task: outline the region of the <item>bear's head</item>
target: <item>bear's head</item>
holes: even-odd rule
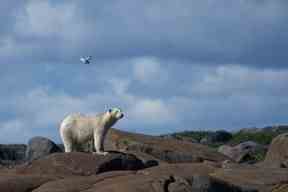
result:
[[[117,120],[118,120],[124,117],[124,115],[121,110],[122,109],[116,108],[110,108],[108,112],[111,117]]]

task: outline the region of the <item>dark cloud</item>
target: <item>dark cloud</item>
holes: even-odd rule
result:
[[[85,7],[83,15],[88,22],[93,24],[95,33],[91,35],[91,39],[96,39],[90,43],[95,51],[94,54],[100,57],[125,57],[149,55],[156,56],[161,58],[182,59],[195,63],[200,62],[204,64],[210,64],[237,63],[262,66],[285,66],[287,58],[285,52],[288,47],[287,32],[288,32],[287,21],[287,3],[283,1],[272,2],[244,1],[235,2],[219,1],[199,1],[195,2],[183,1],[179,2],[169,1],[149,1],[142,4],[131,1],[126,4],[119,2],[108,3],[97,8],[97,4]]]
[[[104,2],[60,1],[49,1],[40,3],[36,1],[27,1],[18,12],[14,11],[18,17],[5,21],[10,26],[1,30],[11,31],[10,37],[13,41],[10,58],[2,54],[2,59],[12,60],[16,62],[41,62],[61,62],[70,63],[80,55],[91,54],[100,59],[115,59],[144,56],[153,56],[161,58],[181,60],[188,63],[217,64],[235,63],[261,67],[285,67],[288,58],[285,52],[288,47],[287,2],[281,0],[277,1],[233,1],[229,2],[223,1],[207,0],[203,1],[144,1],[140,3],[132,1],[119,2],[115,1]],[[44,17],[41,12],[46,13],[50,16]],[[18,28],[22,21],[23,28]],[[9,16],[8,11],[2,14]]]
[[[19,136],[25,135],[27,139],[35,135],[44,135],[59,139],[55,126],[66,112],[101,112],[108,105],[118,105],[124,108],[128,119],[119,124],[120,128],[152,134],[170,132],[177,130],[205,128],[234,128],[270,125],[276,123],[287,123],[287,69],[288,27],[288,4],[285,0],[271,1],[250,0],[234,1],[214,0],[192,1],[178,1],[168,0],[135,2],[131,0],[124,1],[89,1],[59,0],[35,1],[10,1],[0,6],[0,20],[2,24],[0,30],[0,85],[1,89],[0,102],[0,129],[4,131],[3,142],[23,142]],[[84,55],[93,55],[92,65],[82,65],[78,59]]]
[[[3,46],[5,39],[9,35],[12,33],[13,33],[13,28],[16,21],[16,17],[15,16],[19,10],[23,8],[25,4],[24,1],[11,0],[1,4],[0,9],[0,21],[1,25],[0,32],[0,47]]]

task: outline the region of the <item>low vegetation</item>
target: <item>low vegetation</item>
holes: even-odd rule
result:
[[[257,131],[253,131],[253,129],[249,130],[250,129],[245,129],[245,132],[241,130],[235,133],[232,133],[232,136],[227,142],[221,143],[214,142],[210,143],[206,143],[209,145],[214,148],[222,144],[236,145],[243,142],[248,141],[253,141],[259,144],[265,145],[269,145],[271,143],[272,139],[276,137],[276,136],[285,132],[288,132],[288,127],[286,126],[279,126],[275,128],[275,126],[273,127],[266,127],[262,129],[257,129]],[[215,133],[214,131],[184,131],[182,132],[178,132],[163,136],[163,137],[167,137],[167,136],[182,140],[187,140],[187,138],[191,138],[193,140],[197,142],[199,142],[203,139],[207,138]]]
[[[253,152],[253,155],[251,154],[244,158],[243,161],[250,162],[258,162],[264,160],[267,151],[267,147],[272,141],[278,135],[288,131],[288,126],[274,126],[272,127],[267,127],[260,129],[259,128],[243,129],[239,131],[234,133],[230,133],[226,131],[186,131],[174,133],[161,136],[164,137],[171,137],[176,139],[195,142],[205,144],[214,149],[217,150],[219,146],[224,145],[236,146],[241,143],[248,141],[253,141],[263,146],[263,148]]]
[[[200,142],[201,140],[202,139],[213,133],[212,131],[182,131],[184,132],[180,132],[169,134],[169,136],[170,136],[177,139],[188,138],[190,138],[196,141],[196,142]]]
[[[230,142],[232,144],[238,144],[247,141],[253,141],[259,144],[265,145],[269,145],[274,137],[275,137],[280,134],[276,132],[268,132],[250,133],[245,133],[239,132],[234,134]]]

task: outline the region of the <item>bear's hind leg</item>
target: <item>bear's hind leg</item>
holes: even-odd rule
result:
[[[73,141],[69,138],[66,136],[66,137],[62,135],[62,139],[64,146],[65,152],[72,152],[73,150]]]
[[[73,146],[72,142],[65,142],[64,144],[65,152],[72,152],[73,150]]]

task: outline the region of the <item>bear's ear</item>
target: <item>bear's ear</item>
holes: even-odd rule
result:
[[[112,111],[112,109],[109,109],[108,112],[111,113]]]

